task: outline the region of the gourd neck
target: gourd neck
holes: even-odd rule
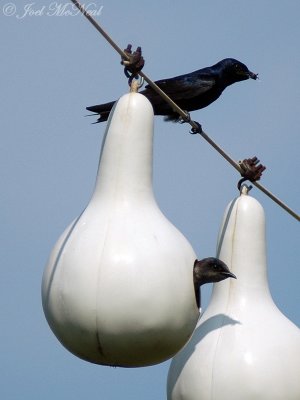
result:
[[[266,297],[271,299],[268,282],[267,273],[265,226],[265,218],[262,206],[253,198],[245,194],[241,194],[241,196],[232,201],[227,208],[219,235],[217,251],[217,256],[226,263],[232,272],[237,276],[237,280],[228,279],[227,281],[214,285],[213,296],[218,296],[222,295],[247,298],[249,297],[252,301],[257,298]]]
[[[98,170],[95,188],[93,196],[95,199],[99,197],[113,200],[153,200],[152,174],[153,128],[153,111],[149,102],[143,95],[136,93],[131,93],[121,97],[119,101],[115,105],[111,114],[105,134],[102,146]],[[141,105],[145,108],[142,113],[140,111]]]

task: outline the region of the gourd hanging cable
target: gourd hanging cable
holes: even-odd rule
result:
[[[244,171],[237,162],[232,159],[216,142],[212,140],[208,134],[204,132],[200,124],[190,119],[189,115],[183,110],[161,89],[144,73],[140,70],[139,74],[164,100],[170,104],[174,111],[178,113],[182,118],[184,120],[192,126],[192,133],[198,133],[221,155],[244,177]],[[100,26],[96,21],[77,0],[70,0],[91,23],[98,31],[112,46],[121,56],[123,60],[129,59],[129,56],[122,50]],[[297,220],[300,221],[300,216],[277,197],[258,182],[256,181],[252,181],[253,185],[263,192],[277,204]]]

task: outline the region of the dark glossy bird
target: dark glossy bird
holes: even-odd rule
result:
[[[204,108],[219,98],[225,88],[237,82],[249,79],[250,78],[256,80],[258,75],[250,71],[247,66],[239,61],[232,58],[227,58],[210,67],[203,68],[193,72],[168,79],[159,80],[155,82],[179,107],[188,112]],[[179,121],[180,117],[163,98],[148,85],[140,93],[146,96],[152,104],[154,110],[154,114],[165,116],[165,120]],[[97,122],[106,121],[115,101],[108,103],[87,107],[87,110],[94,112],[100,115]]]
[[[193,277],[194,285],[196,300],[198,308],[200,308],[200,288],[203,284],[210,283],[219,282],[228,278],[232,278],[236,279],[236,277],[229,269],[225,263],[218,259],[213,257],[209,257],[201,260],[195,260],[193,270]]]

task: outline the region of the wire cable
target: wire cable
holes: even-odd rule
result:
[[[195,121],[191,120],[188,113],[183,110],[162,90],[143,72],[139,71],[138,73],[163,99],[170,104],[174,111],[179,114],[182,119],[191,125],[193,129],[199,130],[199,127]],[[128,56],[111,38],[101,27],[98,23],[85,9],[77,0],[70,0],[91,23],[97,30],[109,43],[119,54],[123,59],[129,60]],[[198,131],[198,133],[220,154],[241,174],[242,170],[238,163],[234,160],[216,143],[209,137],[209,135],[202,130]],[[265,194],[286,211],[297,220],[300,221],[300,216],[294,211],[273,194],[262,185],[256,181],[254,181],[251,183],[255,186]]]

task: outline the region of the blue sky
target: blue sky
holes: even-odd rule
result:
[[[93,118],[85,118],[85,107],[118,98],[128,90],[118,55],[82,16],[57,15],[55,5],[71,9],[67,2],[2,2],[0,10],[1,55],[1,140],[0,144],[1,204],[1,284],[0,294],[1,316],[1,361],[0,394],[3,399],[78,399],[88,398],[144,400],[164,399],[169,361],[155,367],[127,370],[96,366],[77,359],[61,346],[48,327],[41,308],[40,289],[41,279],[48,256],[59,235],[87,204],[93,190],[105,124],[92,125]],[[146,61],[144,72],[153,79],[166,78],[211,65],[223,58],[233,57],[242,61],[253,71],[259,73],[260,80],[242,82],[227,89],[219,100],[206,109],[193,113],[193,118],[201,122],[205,130],[236,160],[255,155],[268,167],[261,183],[299,213],[299,170],[300,82],[299,21],[300,5],[299,1],[274,2],[270,0],[237,1],[229,0],[142,2],[134,0],[125,2],[99,0],[85,4],[100,14],[96,18],[121,47],[141,45]],[[228,202],[238,194],[236,187],[238,176],[234,169],[198,136],[188,134],[188,127],[165,122],[159,117],[155,119],[154,186],[157,200],[163,212],[189,239],[199,258],[215,254],[216,238],[223,213]],[[267,222],[268,261],[270,289],[275,302],[285,315],[299,326],[300,320],[299,223],[257,190],[250,192],[264,206]],[[204,306],[208,303],[211,288],[207,287],[202,293]]]

